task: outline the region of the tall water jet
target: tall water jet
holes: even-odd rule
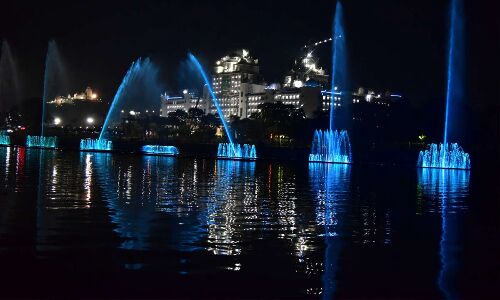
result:
[[[257,158],[255,149],[255,145],[243,145],[243,146],[234,143],[233,138],[228,125],[225,119],[217,98],[211,86],[210,82],[206,73],[200,63],[198,59],[192,54],[188,52],[189,61],[195,66],[199,73],[201,75],[211,97],[215,107],[223,125],[226,135],[229,141],[229,144],[225,143],[219,144],[218,151],[218,157],[222,158],[235,159],[255,159]],[[244,151],[250,149],[249,151]]]
[[[112,101],[104,122],[100,133],[98,139],[82,139],[80,143],[80,149],[86,151],[108,151],[112,150],[112,142],[110,138],[109,130],[125,116],[139,114],[143,111],[155,111],[158,107],[158,95],[162,92],[157,80],[158,70],[154,65],[149,58],[139,58],[131,65],[117,90]],[[164,147],[172,147],[170,146],[161,146]]]
[[[109,135],[109,130],[113,123],[120,121],[121,117],[126,113],[134,114],[141,111],[142,109],[146,110],[150,109],[152,111],[158,108],[158,96],[161,92],[161,88],[157,81],[158,70],[148,58],[143,59],[139,57],[130,67],[122,81],[112,101],[99,136],[99,140],[107,139]]]
[[[43,90],[42,105],[41,128],[41,136],[45,136],[45,125],[46,105],[47,101],[59,94],[66,94],[68,91],[67,74],[64,66],[56,43],[54,40],[50,40],[48,44],[48,48],[45,63]]]
[[[336,5],[335,14],[332,30],[332,59],[331,82],[330,114],[329,130],[334,130],[335,109],[333,109],[334,105],[334,95],[343,93],[341,91],[347,89],[347,52],[345,38],[343,18],[343,9],[341,3],[337,1]]]
[[[67,75],[54,39],[48,42],[48,48],[45,63],[44,78],[43,87],[42,106],[41,125],[40,136],[28,136],[26,142],[26,147],[49,148],[56,148],[57,144],[57,137],[45,137],[45,125],[46,103],[51,97],[55,97],[57,94],[66,93],[67,91]]]
[[[450,22],[448,48],[446,101],[443,140],[441,145],[433,144],[429,145],[428,150],[420,151],[417,163],[418,167],[450,168],[455,169],[470,169],[470,158],[456,142],[449,143],[450,140],[458,140],[461,131],[457,128],[459,123],[454,120],[462,114],[460,112],[463,105],[464,95],[463,85],[464,69],[464,62],[465,58],[464,51],[463,4],[463,0],[451,0],[450,7]]]
[[[309,161],[314,162],[345,163],[352,163],[351,147],[348,134],[346,130],[339,131],[335,130],[335,112],[334,105],[335,95],[343,93],[341,91],[347,89],[347,55],[343,19],[343,11],[341,3],[337,2],[335,11],[335,15],[332,30],[332,59],[330,108],[329,129],[325,130],[318,129],[315,132],[309,157]]]
[[[18,74],[17,70],[12,54],[10,47],[7,41],[3,40],[1,45],[0,62],[0,112],[7,112],[15,106],[19,104],[20,98],[20,90]]]

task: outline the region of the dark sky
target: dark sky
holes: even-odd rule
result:
[[[48,39],[55,39],[69,71],[68,76],[73,88],[83,90],[88,84],[109,98],[114,92],[131,62],[141,56],[149,56],[160,68],[162,81],[169,91],[176,91],[184,85],[179,81],[180,66],[188,51],[192,51],[212,66],[215,60],[233,49],[244,47],[249,49],[252,56],[259,58],[263,75],[268,82],[281,81],[283,76],[290,68],[301,45],[330,37],[335,1],[274,1],[269,0],[196,1],[189,0],[175,1],[41,1],[35,2],[3,0],[0,10],[0,38],[9,42],[19,67],[26,96],[41,96],[43,66]],[[434,0],[408,1],[373,1],[347,0],[343,2],[352,86],[365,86],[381,91],[389,90],[403,93],[417,102],[444,96],[447,29],[447,13],[448,1]],[[492,11],[476,1],[466,1],[468,35],[471,76],[491,74],[481,69],[477,65],[498,65],[498,23]],[[321,64],[328,69],[330,64],[328,53],[331,49],[327,47],[319,52],[322,57]],[[497,74],[491,82],[499,84]],[[495,47],[491,48],[485,43],[492,41]],[[473,83],[471,89],[480,89]]]

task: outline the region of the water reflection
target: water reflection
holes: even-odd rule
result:
[[[441,230],[440,251],[441,267],[438,278],[438,283],[439,287],[447,299],[457,299],[457,279],[459,268],[460,235],[459,228],[463,220],[463,215],[468,206],[465,200],[468,196],[469,192],[469,179],[470,175],[469,171],[463,170],[421,168],[418,171],[419,190],[420,188],[424,196],[437,204],[437,208],[441,215]]]
[[[241,244],[243,231],[250,230],[254,230],[251,226],[254,221],[258,220],[256,213],[257,186],[255,180],[255,162],[238,161],[228,160],[216,160],[214,174],[215,184],[207,203],[206,214],[206,223],[208,227],[208,250],[219,255],[238,255],[242,253]],[[243,226],[240,230],[236,226]],[[244,217],[243,221],[240,216]]]
[[[350,166],[343,164],[332,164],[310,163],[309,167],[310,181],[312,186],[312,190],[316,192],[316,221],[318,225],[324,226],[324,237],[326,248],[325,247],[324,262],[322,280],[323,286],[321,292],[323,299],[331,299],[334,295],[336,284],[336,275],[338,271],[338,261],[343,246],[343,242],[348,234],[344,223],[346,218],[346,208],[348,204],[349,196]]]
[[[89,162],[94,165],[93,172],[95,172],[97,181],[104,200],[107,204],[112,223],[116,225],[115,231],[123,240],[120,247],[127,250],[144,250],[150,247],[150,237],[153,233],[151,227],[151,223],[155,216],[157,205],[157,201],[162,196],[157,193],[165,188],[171,190],[175,188],[172,186],[159,186],[155,189],[152,188],[152,180],[160,176],[165,175],[167,180],[162,180],[156,181],[160,184],[167,182],[169,174],[172,173],[173,159],[166,157],[148,157],[139,164],[123,164],[116,161],[112,154],[106,153],[94,153],[90,154],[85,154],[92,156]],[[155,160],[156,167],[154,168],[157,172],[152,172],[151,164],[151,160]]]

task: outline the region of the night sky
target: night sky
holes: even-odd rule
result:
[[[177,92],[186,85],[180,73],[188,51],[195,53],[211,68],[216,59],[237,48],[245,47],[260,61],[262,73],[267,82],[281,82],[302,45],[330,37],[335,1],[190,1],[123,1],[40,1],[33,3],[22,1],[3,1],[0,13],[0,38],[8,40],[19,67],[25,97],[41,96],[44,58],[49,38],[55,39],[66,64],[72,90],[82,90],[89,84],[108,99],[112,96],[131,62],[141,56],[149,56],[160,68],[162,82],[168,92]],[[417,1],[371,1],[343,0],[352,87],[362,86],[381,91],[388,90],[404,94],[415,103],[443,97],[445,85],[448,1],[431,0]],[[468,45],[468,90],[478,98],[498,97],[498,88],[485,91],[482,87],[498,84],[498,76],[493,70],[498,64],[498,22],[493,9],[475,1],[466,1]],[[317,51],[321,57],[320,66],[330,69],[329,45]]]

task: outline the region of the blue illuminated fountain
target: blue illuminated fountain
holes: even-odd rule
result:
[[[256,158],[256,150],[255,145],[244,144],[224,143],[220,143],[218,146],[218,157],[225,158],[234,158],[239,159],[252,158]]]
[[[459,112],[464,93],[463,89],[464,51],[463,10],[463,4],[462,0],[452,0],[450,10],[450,22],[447,77],[446,105],[444,131],[442,144],[430,144],[427,150],[420,151],[417,166],[421,167],[459,169],[470,169],[471,166],[469,154],[465,152],[457,143],[450,143],[449,138],[458,139],[459,132],[457,128],[449,126],[459,124],[454,118],[459,117]]]
[[[346,163],[351,163],[352,159],[351,154],[351,147],[347,131],[346,130],[336,131],[328,130],[324,131],[320,130],[316,130],[314,135],[311,152],[309,156],[309,162],[314,162]]]
[[[80,144],[80,150],[85,151],[111,151],[112,149],[112,141],[104,139],[93,139],[87,138],[89,139],[81,139]]]
[[[138,74],[141,70],[142,60],[140,57],[137,61],[133,62],[131,66],[128,70],[119,87],[114,97],[101,130],[100,134],[98,139],[82,139],[80,143],[80,150],[89,151],[108,151],[112,150],[112,142],[105,137],[108,135],[108,128],[112,119],[116,118],[118,102],[121,100],[124,93],[130,81],[132,81]]]
[[[230,143],[223,143],[219,144],[218,148],[218,152],[217,156],[220,158],[231,159],[242,159],[255,160],[257,157],[255,147],[254,145],[250,145],[244,144],[245,145],[235,144],[234,142],[227,123],[225,119],[217,98],[212,88],[205,71],[198,60],[193,54],[189,53],[188,55],[190,61],[196,68],[201,75],[209,92],[218,114],[224,127],[226,135]]]
[[[150,109],[151,102],[156,103],[157,95],[160,94],[160,89],[156,81],[158,70],[152,63],[149,58],[144,59],[139,58],[131,65],[123,79],[114,97],[106,117],[98,139],[82,139],[80,143],[80,149],[90,151],[108,151],[112,150],[112,141],[108,139],[109,133],[112,123],[121,119],[121,113],[125,110],[139,106],[144,109]],[[176,155],[179,153],[178,148],[171,146],[146,145],[142,147],[142,151],[147,154]],[[139,104],[135,101],[139,98],[145,102]]]
[[[49,97],[53,96],[54,88],[55,84],[61,85],[65,77],[64,70],[59,52],[56,44],[54,40],[48,42],[48,48],[45,62],[43,94],[42,101],[41,131],[40,136],[28,136],[26,142],[26,147],[49,148],[56,148],[57,144],[57,137],[45,137],[45,117],[46,103]]]
[[[26,139],[26,147],[33,148],[46,148],[53,149],[57,147],[57,137],[51,136],[34,136],[28,135]]]
[[[146,154],[166,155],[177,155],[179,154],[179,150],[175,146],[171,146],[151,145],[144,145],[142,148],[142,152]]]
[[[319,129],[315,131],[312,143],[311,152],[309,156],[309,162],[316,162],[341,163],[352,163],[351,147],[349,137],[346,130],[334,130],[334,95],[338,93],[335,91],[335,87],[340,86],[345,88],[347,85],[347,73],[346,58],[347,56],[343,20],[342,5],[337,1],[333,28],[332,51],[331,97],[330,104],[330,110],[329,129],[325,130]]]
[[[6,146],[10,145],[10,136],[9,136],[3,132],[0,132],[0,145]]]
[[[464,152],[462,148],[456,143],[446,143],[444,144],[430,144],[428,150],[420,151],[418,160],[417,165],[424,168],[439,168],[462,169],[470,169],[470,161],[469,154]]]

